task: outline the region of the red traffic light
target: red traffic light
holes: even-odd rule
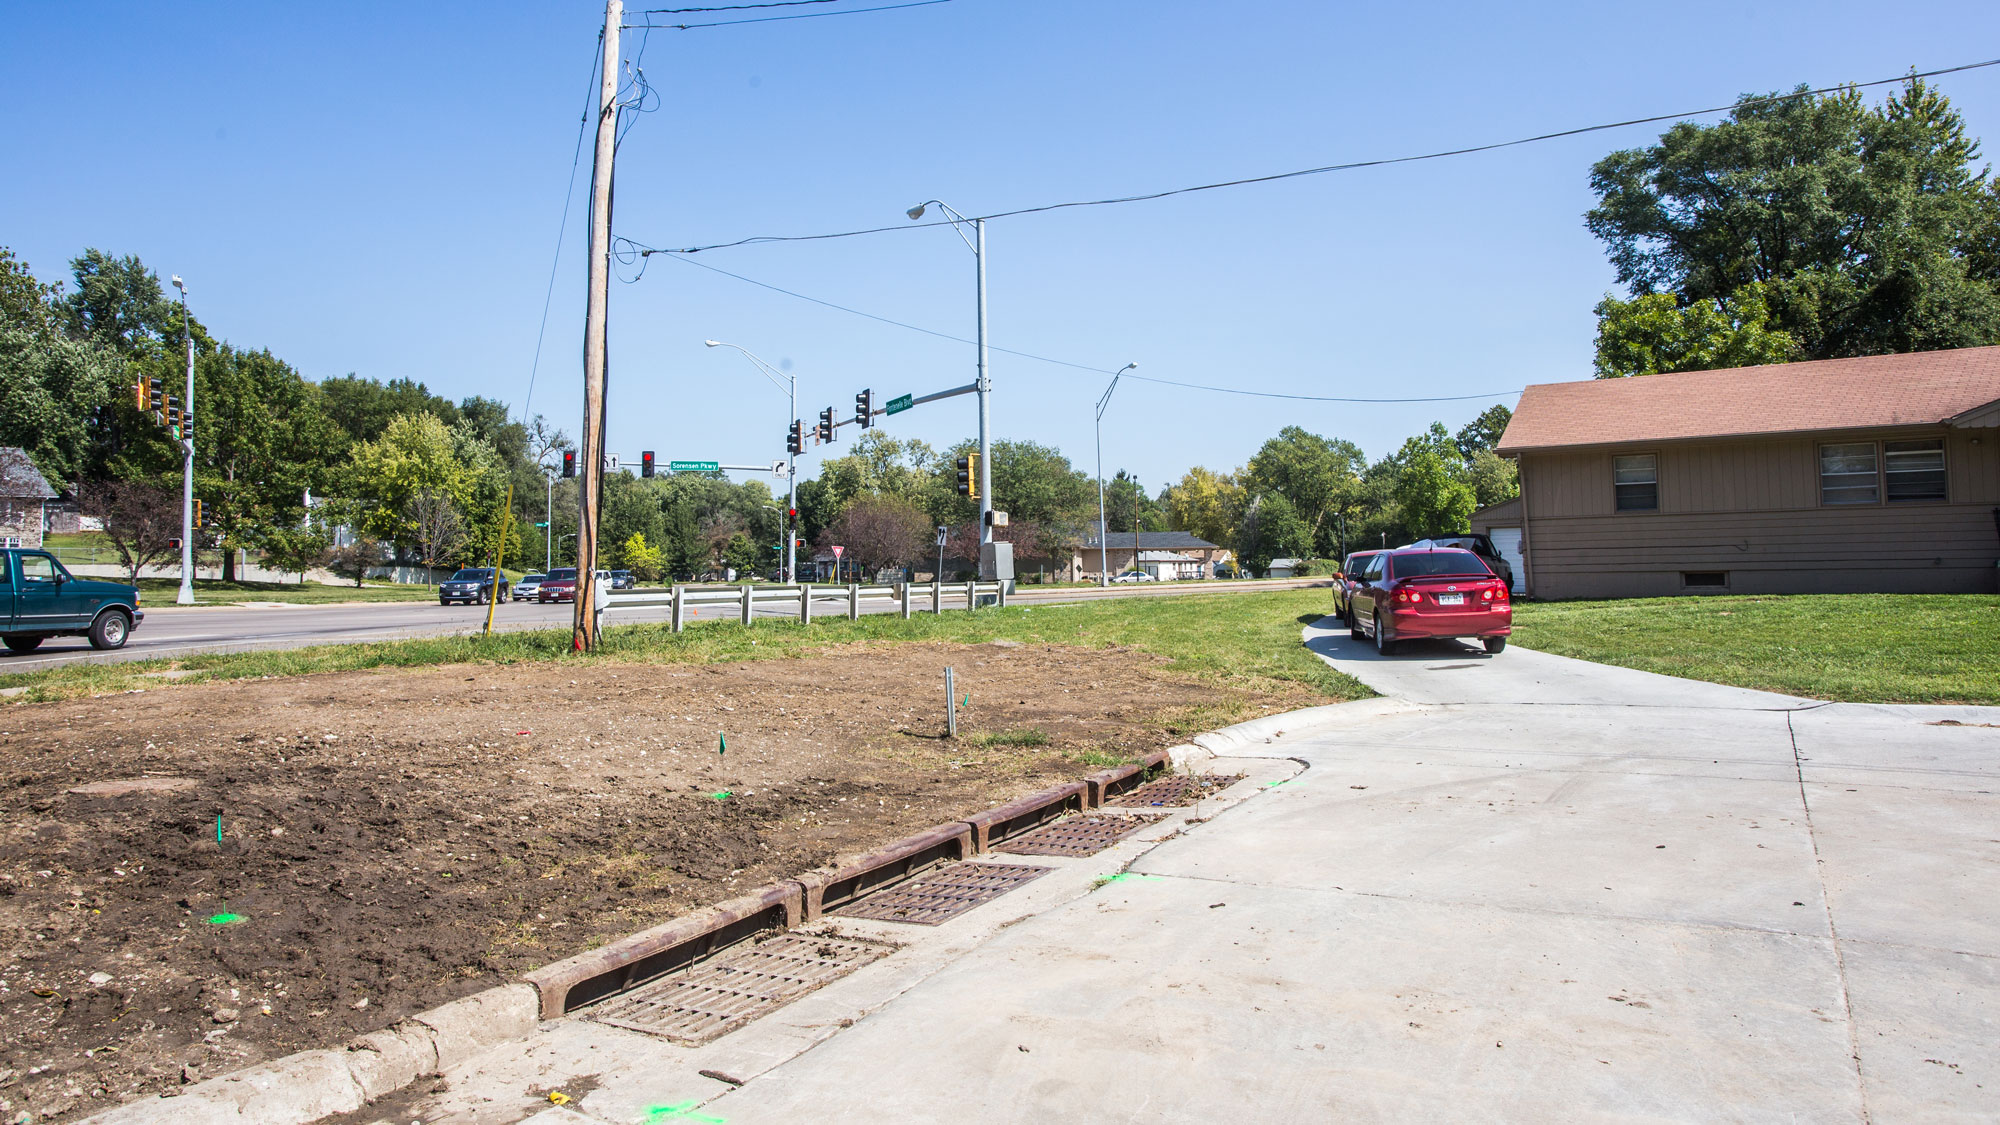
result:
[[[562,462],[562,477],[567,478],[574,478],[576,474],[576,454],[572,451],[564,451]]]

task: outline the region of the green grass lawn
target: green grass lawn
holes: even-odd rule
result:
[[[357,587],[350,583],[330,584],[317,583],[229,582],[218,580],[195,579],[194,592],[198,605],[230,605],[251,601],[317,604],[348,602],[396,602],[433,600],[436,596],[436,588],[428,585],[372,583]],[[173,605],[179,589],[178,578],[142,578],[138,581],[145,608]]]
[[[1001,640],[1106,648],[1127,646],[1169,657],[1169,669],[1215,682],[1295,698],[1299,706],[1366,697],[1371,691],[1308,653],[1299,642],[1300,625],[1324,612],[1328,595],[1320,588],[1241,594],[1117,600],[914,615],[908,622],[893,615],[866,616],[857,621],[826,619],[812,625],[762,620],[749,628],[726,620],[694,624],[677,636],[662,624],[608,628],[601,653],[585,656],[572,654],[568,629],[512,632],[485,637],[451,637],[109,663],[79,663],[37,672],[0,676],[0,688],[25,687],[12,701],[46,700],[202,681],[453,663],[492,664],[559,660],[670,663],[709,663],[811,656],[828,646],[856,642],[932,641],[974,643]],[[1237,720],[1225,710],[1177,715],[1173,724],[1195,732]],[[171,682],[150,674],[169,670],[178,674]]]
[[[1693,597],[1515,604],[1513,642],[1531,649],[1670,675],[1829,700],[1875,702],[2000,704],[2000,595],[1863,595]]]

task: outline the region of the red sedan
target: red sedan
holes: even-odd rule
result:
[[[1402,640],[1417,638],[1478,638],[1488,653],[1501,653],[1511,632],[1511,604],[1508,586],[1476,554],[1460,549],[1403,548],[1378,553],[1369,559],[1350,600],[1349,630],[1357,641],[1372,636],[1379,652],[1390,655]]]
[[[553,602],[574,602],[576,595],[576,579],[578,572],[577,568],[552,568],[538,590],[537,597],[538,602],[545,604]]]

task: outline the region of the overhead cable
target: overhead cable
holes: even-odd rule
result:
[[[1467,395],[1400,398],[1375,398],[1305,395],[1258,391],[1170,380],[1124,371],[1123,378],[1212,392],[1265,398],[1358,404],[1464,401],[1510,397],[1519,394],[1518,390]],[[676,260],[767,290],[832,309],[937,338],[964,344],[977,344],[973,340],[903,322],[783,288],[723,269],[692,258],[676,256]],[[1068,361],[989,344],[988,350],[1048,364],[1106,375],[1118,375],[1113,369]]]
[[[1921,79],[2000,65],[2000,58],[1859,83],[1851,83],[1745,99],[1730,105],[1650,116],[1538,134],[1517,139],[1397,157],[1348,162],[1133,195],[1056,203],[969,216],[964,221],[990,220],[1069,209],[1152,201],[1192,193],[1267,183],[1296,178],[1474,154],[1615,129],[1729,112],[1749,107]],[[811,235],[749,237],[726,242],[677,249],[647,248],[644,253],[690,254],[754,244],[830,240],[952,224],[959,220],[943,220],[926,223],[909,223]]]
[[[715,21],[702,23],[674,24],[647,23],[623,25],[633,29],[687,30],[795,20],[834,17],[896,10],[950,3],[954,0],[912,0],[908,2],[872,7]]]

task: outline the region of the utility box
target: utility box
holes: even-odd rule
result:
[[[1011,583],[1015,578],[1012,543],[997,542],[982,544],[980,550],[980,580],[985,581],[1002,581]]]

